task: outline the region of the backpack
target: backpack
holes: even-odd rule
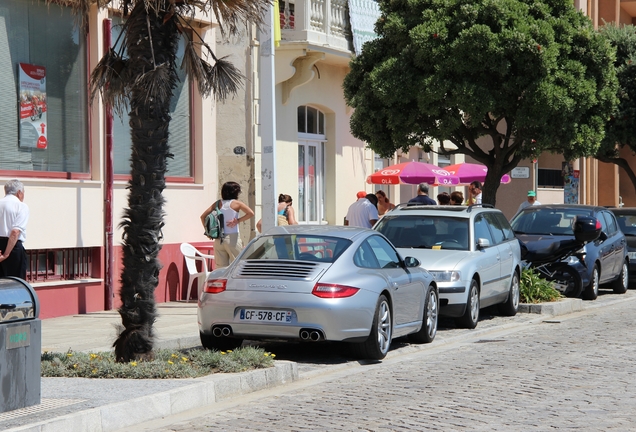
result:
[[[222,213],[219,205],[221,201],[219,200],[214,204],[213,209],[205,218],[205,234],[208,238],[215,239],[222,239],[224,235],[224,217]]]

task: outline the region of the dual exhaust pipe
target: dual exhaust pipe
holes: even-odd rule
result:
[[[325,339],[322,331],[314,329],[301,329],[299,333],[300,339],[304,341],[317,342]],[[212,332],[213,336],[218,337],[228,337],[232,335],[232,330],[230,326],[226,325],[218,325],[213,327]]]
[[[324,336],[322,332],[320,330],[310,329],[301,329],[299,334],[301,340],[306,341],[316,342],[319,341],[324,340]]]
[[[227,337],[231,335],[232,333],[231,327],[227,326],[220,325],[218,326],[213,327],[212,332],[213,336],[218,337]]]

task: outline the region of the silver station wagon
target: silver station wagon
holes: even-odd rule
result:
[[[438,303],[437,285],[431,274],[421,268],[418,260],[411,257],[403,258],[384,236],[373,230],[351,227],[293,225],[273,228],[250,242],[230,266],[210,273],[198,304],[198,321],[202,346],[211,349],[228,349],[242,345],[242,340],[296,340],[309,342],[330,341],[343,341],[351,343],[355,355],[362,358],[381,359],[388,353],[392,338],[407,335],[413,343],[432,343],[437,331]]]
[[[440,315],[454,317],[460,327],[475,328],[478,323],[480,308],[498,304],[501,314],[513,316],[517,313],[519,303],[520,257],[520,246],[508,222],[502,212],[487,205],[463,206],[433,206],[401,204],[377,221],[374,229],[386,236],[402,255],[413,256],[421,262],[421,266],[433,274],[439,288],[440,306]]]

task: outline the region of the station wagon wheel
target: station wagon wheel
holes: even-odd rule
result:
[[[501,314],[507,316],[515,316],[518,310],[520,295],[520,290],[519,277],[516,271],[514,271],[512,277],[508,297],[505,303],[500,304],[498,308]]]
[[[439,304],[437,291],[431,286],[429,285],[425,299],[422,326],[418,332],[408,335],[409,342],[418,343],[429,343],[433,341],[436,335],[438,324],[438,312]]]
[[[472,329],[476,327],[479,319],[480,305],[478,284],[476,280],[472,279],[467,299],[466,310],[463,316],[457,319],[457,324],[461,327],[465,328]]]
[[[629,282],[629,273],[628,264],[625,260],[622,265],[621,272],[617,279],[613,281],[612,286],[613,292],[617,294],[624,294],[627,290]]]
[[[598,297],[599,283],[599,274],[598,267],[595,263],[590,281],[590,282],[583,292],[583,299],[588,300],[594,300]]]
[[[375,360],[380,360],[385,357],[389,350],[392,338],[392,318],[390,306],[387,299],[384,295],[380,295],[378,300],[370,334],[365,342],[354,344],[353,348],[356,355],[361,358]]]

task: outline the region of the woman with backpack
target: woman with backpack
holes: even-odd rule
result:
[[[223,231],[220,237],[214,239],[215,268],[227,267],[237,256],[243,248],[243,244],[239,232],[239,223],[248,220],[254,216],[254,211],[237,198],[241,191],[241,186],[235,182],[227,182],[223,184],[221,191],[221,200],[217,201],[205,211],[201,216],[201,220],[204,226],[207,229],[205,221],[207,216],[216,210],[219,210],[223,217]],[[240,211],[244,212],[243,216],[238,217]]]

